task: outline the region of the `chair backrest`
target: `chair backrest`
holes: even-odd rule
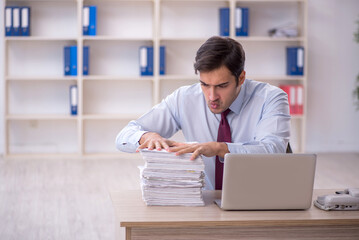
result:
[[[290,144],[288,141],[287,150],[286,148],[286,153],[293,153],[292,149],[291,148]]]

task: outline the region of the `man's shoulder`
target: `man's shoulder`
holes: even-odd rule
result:
[[[246,80],[246,92],[250,95],[259,95],[265,97],[273,96],[284,93],[281,89],[275,86],[268,83],[261,82],[253,80],[247,79]]]
[[[201,96],[202,94],[201,88],[199,83],[195,83],[197,84],[183,86],[178,88],[178,89],[173,92],[179,97],[184,96],[191,96],[195,97],[197,96]]]

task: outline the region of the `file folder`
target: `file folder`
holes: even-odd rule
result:
[[[296,99],[297,101],[296,92],[296,86],[294,85],[280,85],[279,87],[285,92],[286,92],[288,96],[288,100],[290,113],[291,115],[296,114],[297,114],[297,106]]]
[[[304,69],[304,48],[302,47],[287,47],[286,51],[287,63],[287,74],[290,75],[303,75]]]
[[[229,32],[230,26],[230,9],[228,8],[220,8],[219,11],[220,18],[219,16],[220,23],[219,26],[220,27],[219,32],[220,32],[220,36],[229,36],[230,34],[230,30]]]
[[[5,7],[5,36],[12,36],[13,28],[13,18],[12,7],[7,7],[9,6]]]
[[[165,46],[160,46],[160,67],[159,74],[161,75],[165,75],[165,71],[166,67],[165,69],[166,64],[165,51]]]
[[[20,35],[23,36],[30,36],[30,7],[21,7],[21,28]]]
[[[296,88],[296,93],[297,99],[296,98],[297,102],[296,100],[297,105],[296,114],[301,115],[303,114],[303,85],[297,85]]]
[[[148,62],[147,68],[148,72],[147,70],[149,76],[153,76],[153,69],[154,65],[153,58],[154,54],[153,56],[153,47],[147,47],[147,64]]]
[[[13,22],[13,29],[12,36],[20,36],[20,27],[21,17],[20,8],[18,7],[13,7],[12,10],[12,15],[13,19],[12,24]]]
[[[248,36],[249,34],[249,8],[243,8],[237,7],[236,9],[235,20],[235,24],[236,36]]]
[[[95,6],[84,6],[83,9],[83,35],[90,35],[94,36],[96,35],[97,21],[97,7]]]
[[[153,47],[146,46],[142,46],[141,48],[140,46],[140,51],[139,55],[140,61],[140,75],[143,76],[153,76]]]
[[[89,73],[89,46],[84,46],[83,49],[83,75],[88,75]]]
[[[141,46],[139,51],[140,67],[140,74],[141,76],[145,76],[148,75],[147,64],[148,66],[147,59],[147,47],[143,46],[142,47]]]
[[[64,47],[64,74],[65,76],[69,76],[70,74],[71,62],[70,64],[71,59],[70,55],[71,55],[70,47],[69,46],[65,46],[67,47]]]
[[[70,75],[73,76],[77,76],[77,46],[70,46]]]
[[[89,7],[85,6],[83,8],[83,35],[89,35]]]
[[[64,72],[65,76],[77,76],[77,46],[65,46],[64,49]]]
[[[70,111],[71,115],[77,115],[78,109],[78,92],[77,85],[71,85],[70,88]]]

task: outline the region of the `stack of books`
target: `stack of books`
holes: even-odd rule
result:
[[[169,206],[173,205],[180,206],[204,206],[204,203],[202,193],[202,189],[204,186],[204,164],[202,158],[199,157],[194,160],[190,160],[191,154],[185,154],[178,156],[172,153],[162,150],[163,151],[151,150],[141,150],[141,153],[145,162],[145,166],[141,168],[141,186],[143,199],[146,205],[154,205]]]

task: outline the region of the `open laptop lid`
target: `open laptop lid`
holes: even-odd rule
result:
[[[316,158],[316,154],[234,154],[230,153],[225,155],[221,208],[227,210],[263,210],[306,209],[311,207],[314,178],[315,174]]]

